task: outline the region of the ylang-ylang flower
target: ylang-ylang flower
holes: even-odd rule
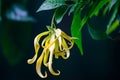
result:
[[[52,66],[53,60],[53,58],[59,59],[57,58],[62,57],[64,59],[65,59],[69,58],[70,54],[70,50],[73,46],[74,45],[73,38],[69,36],[60,29],[58,28],[59,29],[48,27],[48,31],[43,32],[39,34],[35,37],[34,42],[35,54],[33,58],[28,60],[28,64],[32,64],[33,63],[37,60],[36,64],[36,71],[38,75],[42,78],[46,78],[47,77],[47,73],[45,70],[45,73],[41,72],[42,64],[44,64],[44,66],[48,68],[51,74],[56,76],[59,75],[60,75],[60,71],[59,70],[55,71],[54,71]],[[38,54],[40,47],[44,48],[43,49],[43,50],[40,56],[38,57]],[[41,41],[41,45],[40,44],[41,37],[42,37],[45,36],[42,42]],[[36,58],[39,57],[37,58],[39,59]]]

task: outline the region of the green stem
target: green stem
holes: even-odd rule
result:
[[[54,12],[51,22],[51,28],[56,28],[55,23],[54,25],[55,14]]]

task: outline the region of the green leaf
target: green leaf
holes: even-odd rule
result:
[[[87,28],[88,26],[88,30],[92,38],[92,39],[99,40],[107,39],[108,37],[105,32],[104,32],[98,27],[94,25],[93,26],[90,22],[86,23],[88,24]]]
[[[116,17],[117,11],[118,13],[118,8],[115,8],[112,12],[112,13],[111,17],[107,26],[108,29]]]
[[[107,36],[108,35],[114,31],[119,27],[120,27],[120,23],[118,19],[116,19],[112,24],[106,31]]]
[[[55,12],[55,19],[57,23],[60,23],[62,20],[64,16],[69,8],[68,6],[62,6],[58,8],[57,8]]]
[[[111,10],[114,5],[115,3],[116,5],[117,0],[112,0],[110,4],[110,9],[108,10]]]
[[[110,3],[109,3],[104,7],[103,14],[105,16],[109,9],[109,7]]]
[[[83,20],[86,23],[86,22],[88,18],[90,18],[93,17],[95,14],[97,16],[101,8],[103,8],[104,5],[109,2],[110,0],[96,0],[96,1],[92,2],[89,4],[88,8],[86,9],[86,12],[83,18],[85,19]],[[85,18],[84,17],[85,17]]]
[[[97,15],[99,11],[109,0],[108,1],[106,0],[100,0],[102,1],[97,1],[93,4],[92,5],[90,9],[90,11],[88,8],[87,13],[81,20],[81,22],[79,22],[81,27],[80,28],[81,30],[87,21],[89,17],[90,18],[95,15]]]
[[[65,5],[65,1],[63,0],[45,0],[42,4],[37,11],[37,12],[45,10],[49,10],[54,9],[63,5]]]
[[[111,0],[99,0],[101,1],[96,1],[96,4],[95,2],[91,9],[89,13],[88,14],[90,18],[94,15],[96,14],[97,16],[97,14],[102,7]]]
[[[72,23],[71,28],[71,30],[72,36],[77,38],[79,38],[74,40],[75,42],[75,43],[79,49],[81,53],[81,55],[83,55],[83,51],[82,40],[82,29],[79,27],[81,27],[80,20],[81,22],[80,15],[81,11],[80,13],[79,11],[79,7],[77,7],[78,9],[75,10]]]
[[[72,8],[71,6],[69,13],[67,14],[70,15],[75,9],[77,5],[77,3],[73,5],[72,4]]]
[[[106,33],[109,34],[112,32],[110,31],[109,33],[109,30],[111,30],[111,28],[113,24],[112,25],[113,21],[114,21],[115,21],[118,10],[118,8],[120,4],[120,2],[116,2],[116,4],[112,7],[111,12],[110,10],[111,15],[110,19],[108,23]],[[116,23],[117,23],[118,22],[116,22]],[[116,25],[116,27],[117,27],[117,26]],[[115,23],[115,22],[114,22],[114,23]]]

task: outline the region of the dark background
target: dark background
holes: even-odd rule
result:
[[[0,80],[41,80],[41,79],[37,74],[35,70],[35,63],[31,65],[28,65],[27,62],[28,59],[33,57],[34,53],[33,41],[35,36],[40,33],[46,30],[46,25],[50,25],[51,20],[54,10],[44,11],[37,13],[36,12],[40,5],[44,0],[2,0],[2,8],[1,13],[2,21],[0,21]],[[71,55],[69,59],[65,60],[61,58],[56,60],[54,58],[54,61],[53,66],[55,70],[59,69],[61,72],[60,76],[52,76],[46,68],[45,69],[48,73],[48,78],[44,80],[120,80],[120,40],[93,40],[90,36],[86,27],[86,25],[83,29],[83,40],[84,54],[85,55],[81,56],[78,49],[75,44],[75,46],[71,49]],[[35,19],[33,20],[28,20],[22,21],[21,19],[19,20],[13,19],[15,20],[9,19],[6,16],[7,10],[11,10],[11,6],[15,4],[18,4],[23,6],[29,14],[28,17],[31,16]],[[68,16],[66,15],[63,20],[58,26],[60,28],[68,34],[70,35],[70,27],[72,19],[72,15]],[[104,18],[100,18],[98,22],[99,25],[102,26],[106,23],[103,22]]]

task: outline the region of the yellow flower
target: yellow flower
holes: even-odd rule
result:
[[[41,66],[43,62],[44,66],[48,67],[49,70],[52,75],[60,75],[60,71],[58,69],[57,72],[54,71],[52,67],[53,58],[54,56],[57,60],[60,56],[64,59],[67,59],[70,55],[70,50],[73,46],[74,45],[73,38],[69,36],[65,33],[59,29],[51,28],[49,28],[49,31],[46,31],[37,35],[34,40],[34,42],[35,54],[33,58],[28,60],[28,64],[30,64],[34,63],[37,58],[36,69],[36,71],[38,75],[42,78],[46,78],[47,76],[47,72],[45,72],[44,76],[43,73],[41,71]],[[43,50],[39,58],[37,59],[38,54],[40,47],[40,46],[39,42],[42,36],[46,36],[43,40],[41,44],[41,46],[43,49]]]

